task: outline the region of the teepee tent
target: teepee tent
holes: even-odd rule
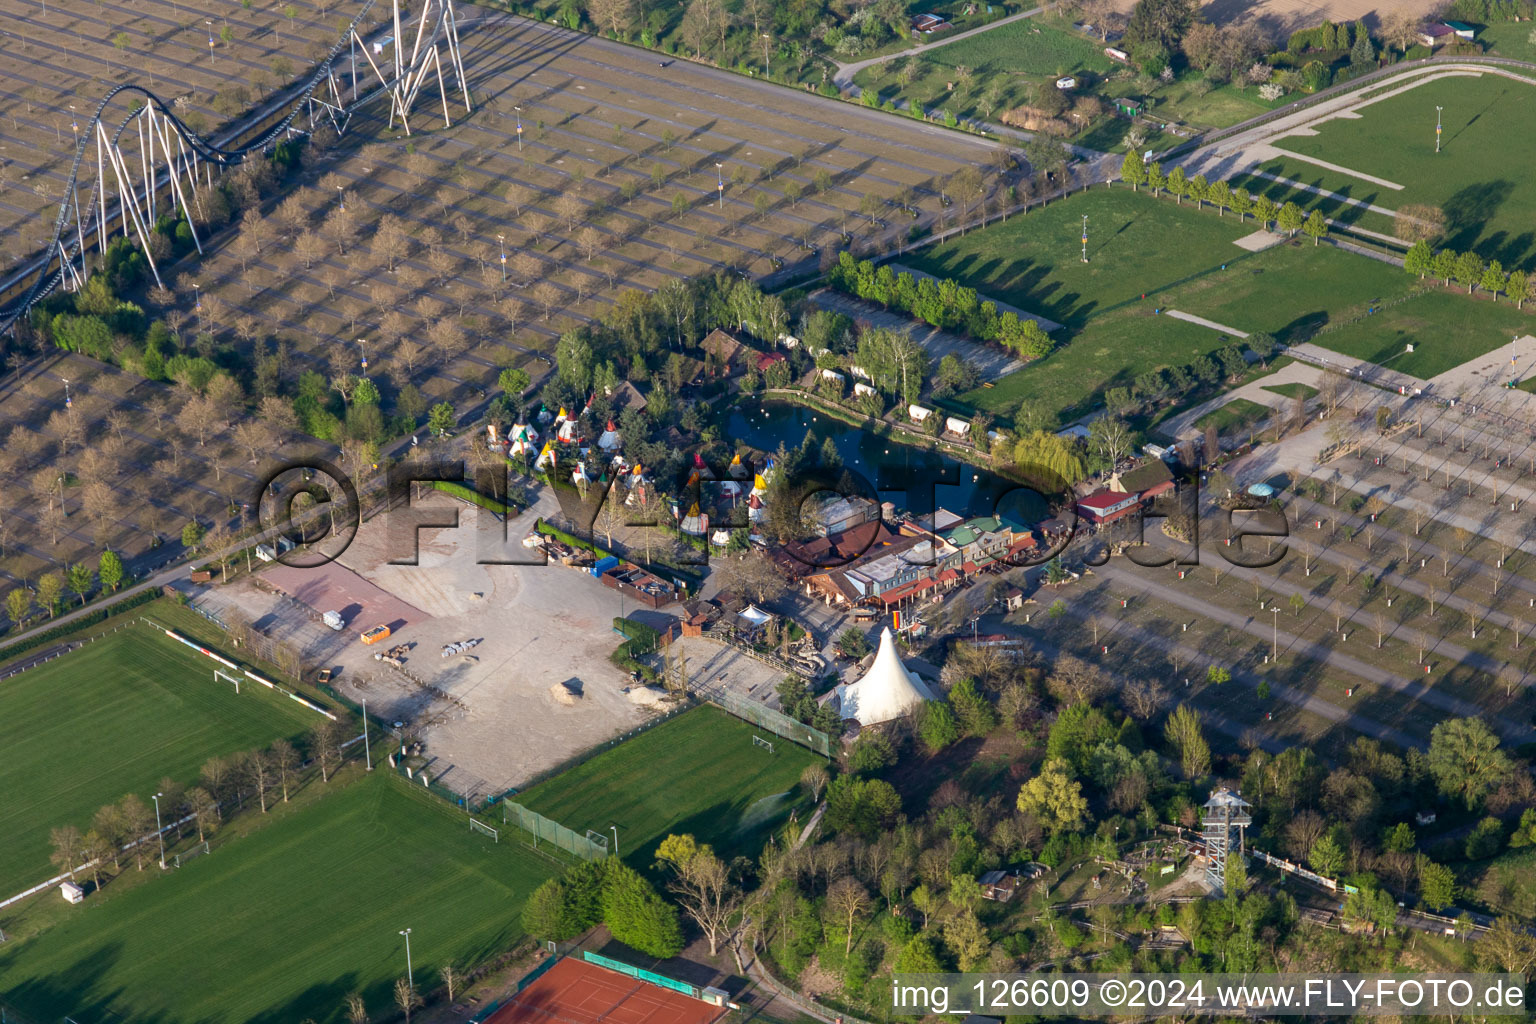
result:
[[[604,451],[612,451],[620,445],[620,436],[614,423],[611,419],[606,422],[606,428],[598,440],[598,447]]]
[[[842,718],[857,720],[863,727],[896,719],[921,702],[935,698],[927,686],[906,668],[899,657],[891,631],[888,626],[882,631],[879,649],[867,672],[855,683],[838,686]]]

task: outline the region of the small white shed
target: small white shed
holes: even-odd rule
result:
[[[945,423],[945,428],[948,433],[962,436],[968,434],[971,425],[968,421],[954,417],[947,417]]]
[[[1070,90],[1075,88],[1077,84],[1075,77],[1070,76],[1067,76],[1056,79],[1055,86],[1060,90]]]
[[[854,393],[861,396],[866,395],[877,395],[875,387],[857,381],[854,385]]]
[[[84,900],[85,892],[83,888],[71,881],[66,881],[61,884],[60,889],[62,895],[65,900],[72,904],[78,904]]]
[[[915,422],[920,423],[925,422],[932,413],[932,410],[916,404],[909,404],[908,412],[911,419]]]

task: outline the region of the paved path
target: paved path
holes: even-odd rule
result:
[[[1270,374],[1250,382],[1167,419],[1156,427],[1159,433],[1176,440],[1195,439],[1204,433],[1193,424],[1205,415],[1239,398],[1247,399],[1280,412],[1290,410],[1293,399],[1266,389],[1270,387],[1298,382],[1318,390],[1319,380],[1325,371],[1301,362],[1293,362]]]
[[[1395,393],[1405,388],[1408,395],[1418,390],[1428,392],[1431,382],[1374,363],[1358,360],[1328,349],[1316,343],[1306,342],[1287,347],[1284,353],[1296,359],[1342,374]]]
[[[979,27],[944,37],[941,42],[911,47],[897,52],[850,63],[840,63],[833,77],[833,83],[841,90],[851,90],[856,97],[861,91],[851,83],[858,73],[866,68],[900,58],[927,53],[946,45],[963,40],[1010,23],[1042,13],[1049,5],[1043,5],[1007,16]]]
[[[1269,172],[1255,169],[1249,172],[1253,177],[1276,182],[1298,190],[1337,200],[1342,203],[1394,218],[1399,216],[1397,211],[1376,205],[1365,200],[1355,199],[1340,192],[1332,191]],[[1422,222],[1418,217],[1409,219]]]
[[[1240,338],[1249,338],[1249,333],[1205,318],[1175,310],[1166,310],[1165,314],[1173,318],[1201,326]]]

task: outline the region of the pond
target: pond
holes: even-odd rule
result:
[[[874,486],[880,499],[921,517],[931,513],[937,506],[968,517],[1000,513],[1022,524],[1034,524],[1051,514],[1043,496],[1001,476],[932,451],[902,444],[891,438],[875,435],[806,407],[786,402],[744,402],[730,410],[725,428],[729,438],[765,452],[774,452],[781,442],[790,449],[800,445],[808,431],[815,436],[818,447],[830,436],[845,466]]]

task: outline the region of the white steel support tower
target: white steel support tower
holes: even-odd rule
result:
[[[1224,889],[1227,858],[1235,850],[1237,856],[1242,856],[1246,826],[1251,825],[1250,805],[1237,794],[1223,787],[1214,791],[1204,806],[1202,816],[1202,832],[1206,853],[1205,878],[1213,893],[1219,893]]]
[[[445,126],[451,126],[458,104],[466,116],[472,109],[452,0],[426,0],[407,18],[401,6],[409,0],[391,0],[391,21],[377,24],[368,15],[382,0],[368,0],[297,93],[253,115],[246,128],[215,142],[190,129],[164,100],[135,83],[116,86],[104,96],[92,117],[76,131],[76,151],[55,221],[55,233],[35,267],[33,283],[0,310],[0,334],[10,329],[34,304],[56,289],[79,290],[118,234],[133,239],[157,285],[164,285],[151,244],[157,221],[167,215],[183,217],[199,254],[205,241],[198,233],[205,191],[215,186],[214,168],[235,167],[252,154],[265,155],[282,139],[311,132],[327,116],[338,133],[346,131],[353,110],[380,96],[389,97],[389,125],[411,133],[411,116],[418,101],[435,86]],[[359,53],[375,78],[357,66]],[[308,131],[301,127],[300,114],[307,114]]]

